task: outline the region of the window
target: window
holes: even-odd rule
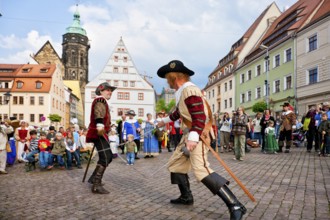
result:
[[[47,73],[49,69],[50,68],[42,68],[41,70],[40,68],[40,73]]]
[[[35,105],[35,98],[36,97],[32,96],[30,98],[30,105]]]
[[[130,98],[129,92],[118,92],[117,95],[117,99],[120,100],[129,100]]]
[[[19,116],[19,120],[24,120],[24,114],[20,113]]]
[[[212,91],[212,96],[214,99],[215,94],[214,89]]]
[[[317,35],[315,35],[313,36],[308,39],[309,47],[309,52],[317,49]]]
[[[130,110],[130,108],[118,108],[117,111],[117,116],[121,116],[121,115],[126,113],[126,112]]]
[[[52,106],[54,109],[55,105],[55,99],[53,97],[52,102]]]
[[[215,112],[215,106],[216,105],[212,104],[212,112]]]
[[[266,83],[264,86],[264,96],[266,96],[268,94],[269,96],[270,92],[270,87],[269,82],[267,86],[269,88],[266,90]],[[268,89],[268,93],[266,94],[266,92]]]
[[[117,62],[118,62],[118,56],[114,56],[114,61]]]
[[[229,98],[229,106],[231,109],[232,105],[232,98]]]
[[[261,98],[261,87],[257,87],[259,88],[256,88],[256,94],[255,99],[257,99]]]
[[[36,89],[41,89],[42,85],[42,82],[38,81],[36,83]]]
[[[313,84],[318,82],[318,72],[317,68],[315,68],[308,71],[308,84]]]
[[[251,101],[252,99],[252,93],[253,92],[249,91],[247,93],[247,101]]]
[[[247,80],[251,80],[252,78],[252,71],[250,70],[248,70],[247,76]]]
[[[35,122],[35,115],[34,114],[30,114],[30,122]]]
[[[280,66],[280,55],[279,54],[274,57],[273,68],[275,68],[279,66]]]
[[[284,59],[285,57],[284,62],[290,62],[292,59],[292,51],[290,47],[289,49],[285,50],[284,55]]]
[[[18,114],[13,114],[13,117],[18,118]]]
[[[18,103],[18,98],[19,97],[15,96],[13,98],[13,105],[17,105]]]
[[[21,89],[23,86],[23,82],[21,81],[17,81],[17,89]]]
[[[284,90],[287,90],[292,88],[292,76],[291,75],[289,76],[284,77]]]
[[[24,105],[24,97],[23,96],[19,96],[19,103],[20,105]]]
[[[218,102],[218,110],[220,113],[221,106],[221,102]]]
[[[139,117],[143,117],[144,115],[144,109],[142,108],[138,108],[138,115]]]
[[[7,81],[5,84],[5,88],[9,88],[9,83]]]
[[[135,87],[135,81],[130,81],[130,85],[131,87]]]
[[[240,81],[241,85],[243,82],[244,84],[245,78],[244,74],[241,74]]]
[[[227,83],[225,83],[225,93],[227,90]]]
[[[114,80],[114,86],[118,86],[119,82],[118,80]]]
[[[232,88],[232,80],[230,80],[229,83],[229,90],[233,89]]]
[[[43,116],[43,114],[39,114],[39,122],[42,122]]]
[[[44,105],[44,97],[43,96],[39,96],[39,105]]]
[[[32,69],[30,68],[23,68],[22,71],[22,73],[27,73]]]
[[[127,62],[128,58],[127,60],[127,57],[123,57],[123,62]]]
[[[144,93],[138,93],[138,100],[144,100]]]
[[[261,74],[261,65],[258,65],[256,68],[256,76],[260,76]]]
[[[221,86],[219,84],[218,89],[218,95],[220,95],[221,91]]]
[[[8,114],[4,114],[3,116],[3,120],[9,119],[8,118]]]
[[[270,60],[268,58],[266,61],[265,59],[264,67],[265,71],[263,72],[269,71]]]
[[[118,67],[114,67],[113,70],[114,73],[118,73]]]
[[[241,94],[240,99],[240,103],[244,103],[245,101],[245,94],[243,94],[245,93]]]
[[[123,86],[126,87],[128,86],[128,81],[123,81]]]
[[[209,90],[208,95],[209,93],[209,100],[211,97],[211,92]]]
[[[227,100],[224,100],[224,107],[226,110],[227,106]]]
[[[279,93],[280,91],[280,80],[276,80],[275,82],[274,80],[273,92],[275,93]]]
[[[123,68],[123,73],[128,73],[128,68],[124,67],[126,68]]]

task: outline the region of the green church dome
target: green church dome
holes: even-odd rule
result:
[[[67,28],[66,29],[66,33],[75,33],[80,34],[86,36],[87,36],[87,34],[84,28],[81,27],[80,22],[80,15],[78,11],[78,8],[74,14],[74,17],[72,25]]]

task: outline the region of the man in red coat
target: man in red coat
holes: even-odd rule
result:
[[[86,142],[93,142],[98,152],[99,159],[96,167],[88,182],[93,184],[92,189],[92,193],[103,194],[108,194],[109,192],[103,188],[103,185],[101,181],[106,168],[111,162],[113,156],[110,147],[107,135],[111,128],[111,117],[107,100],[108,101],[111,97],[112,93],[116,88],[111,86],[106,82],[100,84],[96,89],[95,94],[97,95],[92,104],[91,108],[90,123],[88,128],[88,132],[86,136]]]

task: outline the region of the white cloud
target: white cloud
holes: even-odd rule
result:
[[[218,61],[228,53],[232,44],[237,41],[259,15],[273,1],[252,0],[248,1],[242,0],[233,1],[223,0],[193,0],[185,1],[169,0],[165,1],[155,0],[121,0],[91,1],[85,0],[79,7],[81,22],[87,33],[91,46],[89,57],[90,71],[90,80],[101,72],[119,39],[123,36],[124,41],[139,71],[154,76],[152,82],[165,86],[164,80],[157,78],[156,73],[158,68],[173,59],[180,59],[191,69],[197,72],[192,81],[198,82],[199,87],[204,87],[207,81],[207,77],[216,66]],[[27,62],[25,56],[35,52],[49,39],[61,57],[61,42],[53,42],[52,37],[59,40],[59,36],[39,35],[41,30],[33,29],[22,38],[13,34],[5,35],[0,35],[0,48],[7,49],[8,53],[4,57],[0,51],[0,62],[17,63]],[[277,0],[280,10],[284,5],[293,4],[296,0]],[[68,8],[71,14],[76,11],[76,5]],[[46,26],[46,33],[52,33],[52,26]],[[157,86],[157,91],[160,92],[161,87]]]

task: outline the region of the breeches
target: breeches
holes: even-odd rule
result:
[[[182,154],[181,150],[185,145],[185,135],[184,135],[181,140],[179,144],[176,148],[173,154],[169,160],[171,161],[168,166],[168,170],[172,173],[177,173],[186,174],[192,169],[196,178],[200,181],[210,174],[214,172],[213,170],[209,168],[209,163],[207,158],[207,154],[209,150],[207,146],[206,146],[200,141],[199,140],[198,144],[194,150],[190,152],[190,156],[189,158]]]
[[[113,157],[112,152],[110,148],[110,146],[108,142],[104,137],[100,136],[98,140],[97,138],[94,142],[95,145],[98,152],[99,159],[97,163],[98,164],[103,165],[101,166],[107,167],[111,162]]]

